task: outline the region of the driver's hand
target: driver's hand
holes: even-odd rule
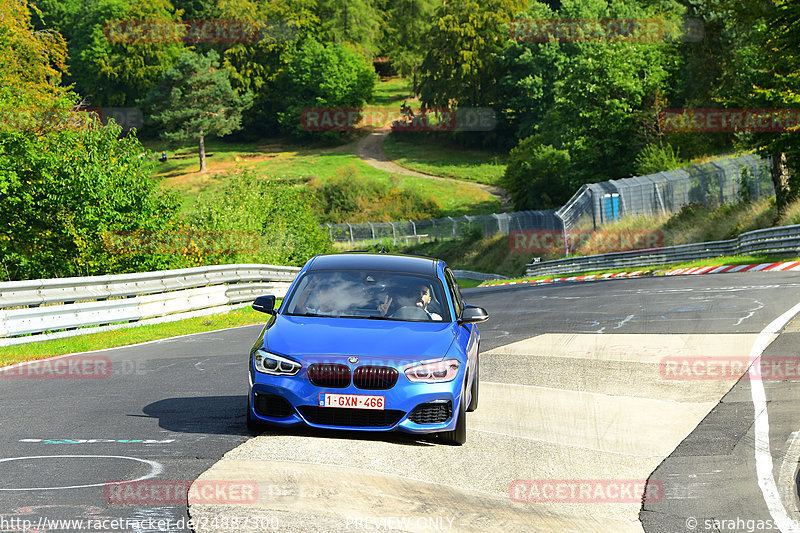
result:
[[[382,304],[378,304],[378,311],[382,314],[380,315],[385,316],[392,302],[392,298],[387,295],[386,301]]]

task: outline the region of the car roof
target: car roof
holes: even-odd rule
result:
[[[437,259],[421,256],[388,254],[384,253],[344,253],[340,254],[331,254],[319,255],[312,259],[308,267],[308,271],[327,270],[364,270],[389,271],[422,274],[430,276],[436,276],[436,264],[442,262]]]

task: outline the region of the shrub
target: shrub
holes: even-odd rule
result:
[[[541,144],[535,135],[522,140],[510,153],[508,165],[500,184],[509,192],[515,210],[557,208],[566,203],[574,192],[569,182],[570,156],[566,150],[559,150],[549,145]]]

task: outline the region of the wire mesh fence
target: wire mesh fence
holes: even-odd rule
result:
[[[583,185],[564,206],[556,210],[529,211],[408,221],[326,224],[332,242],[355,246],[365,242],[391,241],[395,244],[408,244],[433,240],[455,239],[473,232],[479,232],[486,236],[509,233],[515,230],[546,230],[595,229],[599,226],[635,215],[668,215],[691,203],[700,204],[711,208],[730,203],[753,200],[774,194],[770,171],[771,160],[750,155],[724,159],[680,169],[648,175]]]
[[[455,239],[476,232],[489,236],[499,234],[507,234],[516,229],[562,229],[561,221],[554,215],[554,209],[544,211],[524,211],[486,215],[450,217],[414,221],[372,222],[360,223],[326,224],[332,242],[347,243],[353,246],[366,242],[390,241],[396,244],[409,244],[434,240]]]
[[[642,176],[583,185],[564,206],[556,211],[556,215],[563,219],[566,228],[585,227],[595,229],[601,225],[634,215],[668,215],[691,203],[700,204],[712,208],[731,203],[753,200],[774,194],[770,171],[770,160],[749,155],[724,159],[676,170]]]

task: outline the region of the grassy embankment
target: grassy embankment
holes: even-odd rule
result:
[[[731,204],[712,210],[693,205],[685,208],[671,217],[635,217],[602,227],[604,233],[634,231],[661,232],[664,246],[732,239],[745,232],[780,225],[800,224],[800,200],[794,203],[780,220],[775,221],[776,215],[773,199],[766,199],[753,203]],[[485,238],[474,236],[467,239],[426,243],[405,247],[396,247],[397,251],[440,257],[447,262],[452,268],[496,273],[514,278],[524,275],[524,266],[532,261],[534,253],[515,253],[506,235]],[[674,266],[725,264],[743,264],[774,261],[776,256],[764,256],[718,258]],[[575,255],[587,255],[603,252],[590,242],[579,249]],[[544,260],[560,258],[564,255],[555,253],[541,257]],[[598,272],[581,272],[585,274]]]

